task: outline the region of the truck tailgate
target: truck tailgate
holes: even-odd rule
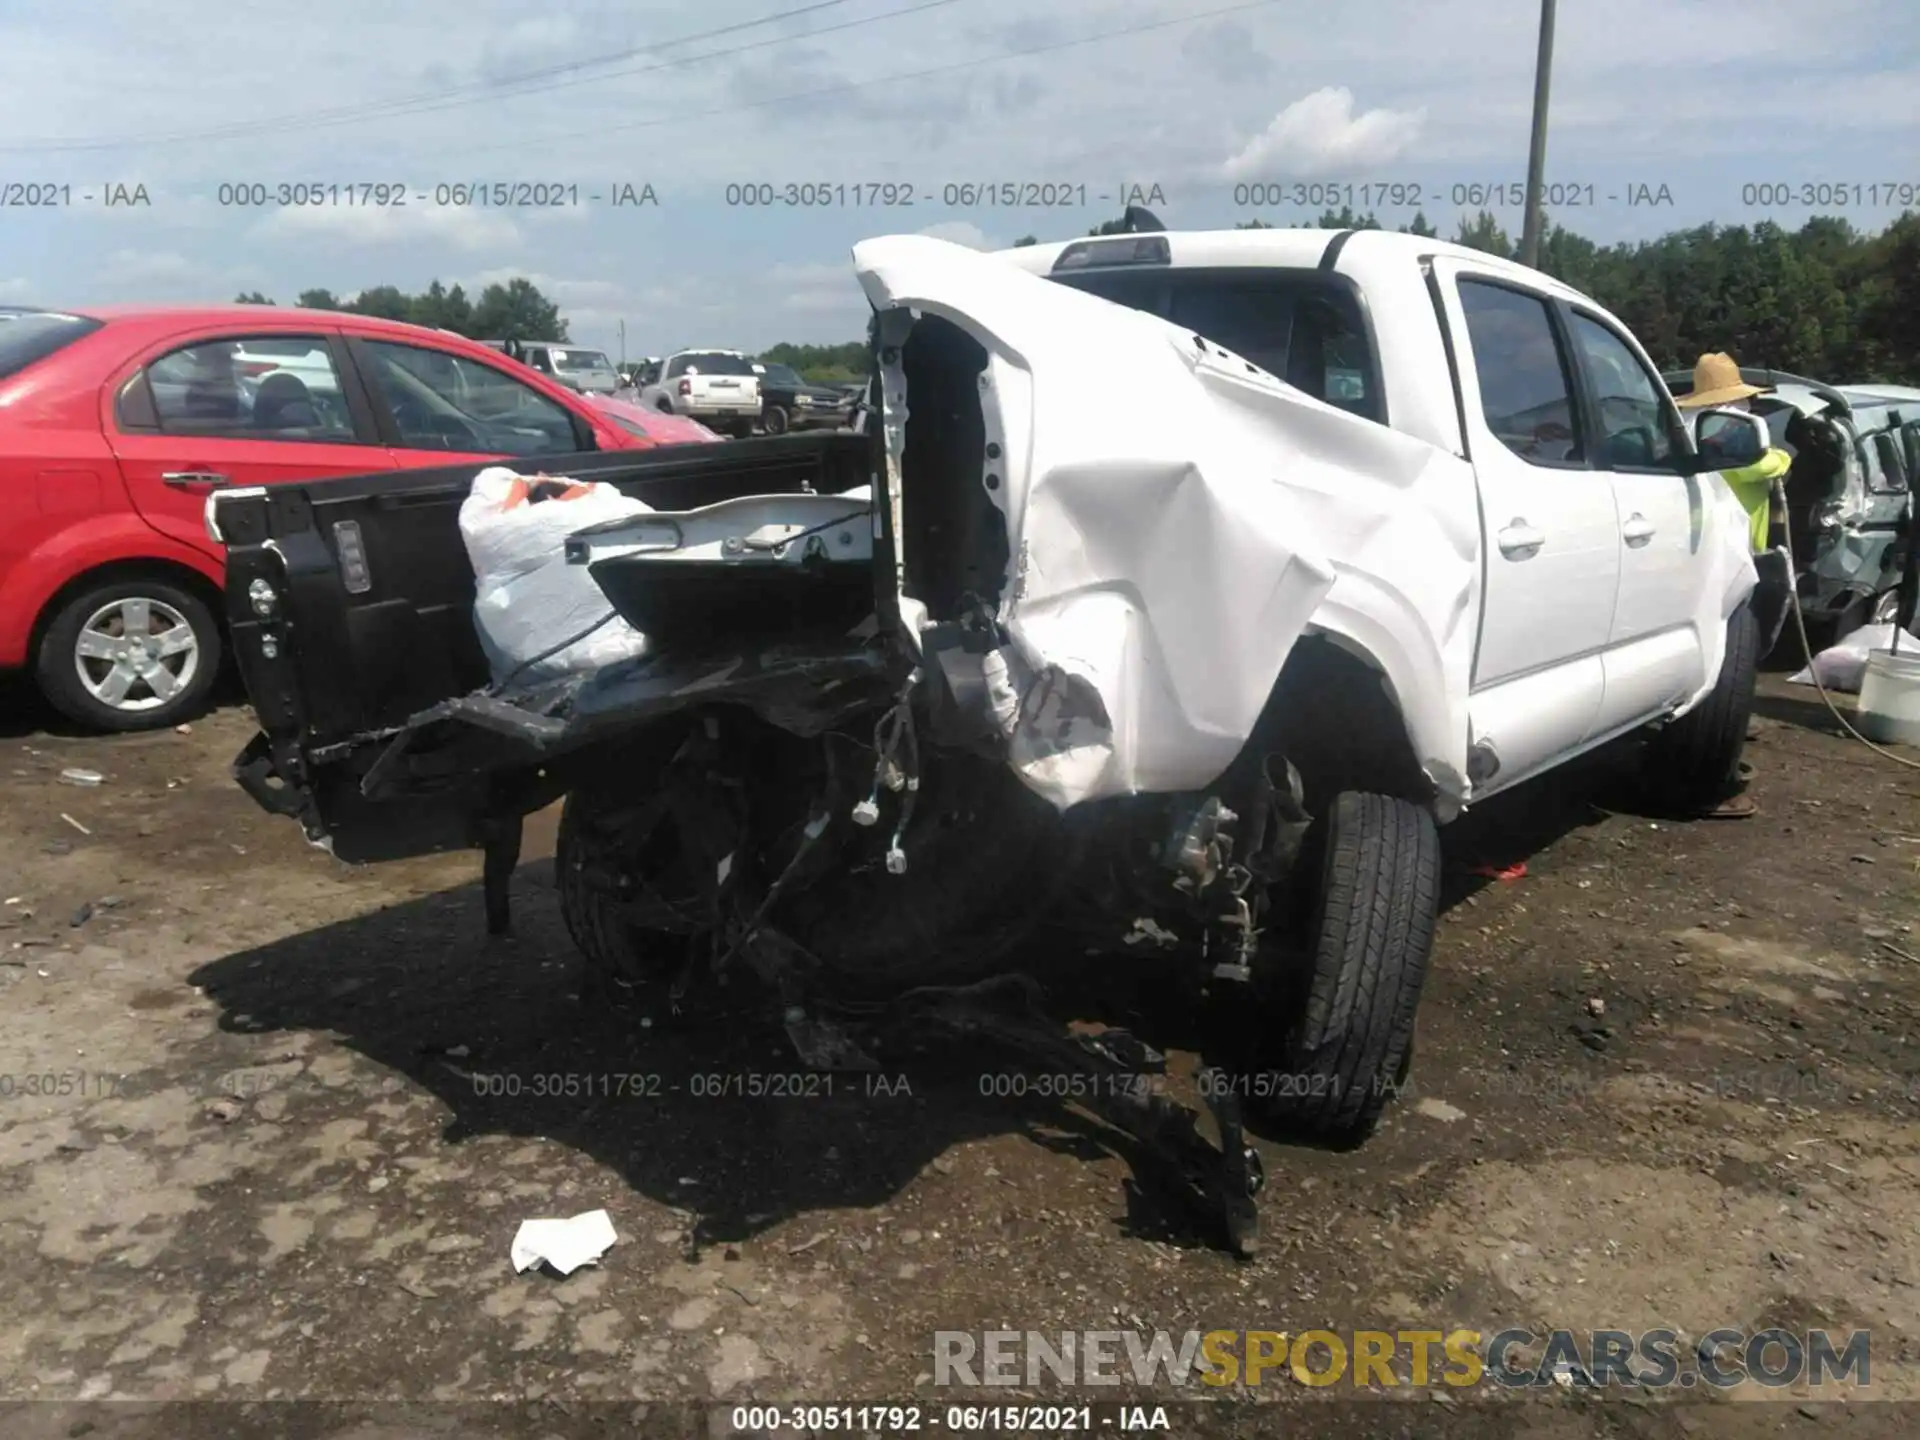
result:
[[[486,776],[448,775],[449,804],[438,815],[417,798],[371,807],[358,783],[390,738],[422,711],[485,687],[490,677],[471,614],[476,587],[457,522],[460,507],[484,462],[222,493],[212,514],[227,550],[226,606],[232,649],[262,729],[236,765],[237,779],[266,808],[300,817],[311,839],[337,842],[342,858],[381,858],[469,844],[470,797],[454,793],[486,782]],[[788,436],[544,459],[544,473],[608,482],[659,510],[685,509],[739,496],[847,489],[868,479],[867,442],[855,435]]]
[[[701,373],[691,376],[691,390],[689,398],[695,407],[705,410],[720,408],[737,410],[741,414],[756,413],[760,407],[759,382],[755,376],[716,375]]]

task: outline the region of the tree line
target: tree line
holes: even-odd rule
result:
[[[482,340],[569,341],[571,337],[559,307],[527,279],[517,278],[485,286],[476,299],[470,299],[461,285],[445,286],[437,278],[423,291],[413,295],[389,285],[363,290],[350,299],[343,299],[324,289],[303,290],[293,303],[300,308],[350,313],[418,324]],[[271,305],[275,302],[256,290],[236,297],[238,303]]]
[[[1538,267],[1598,301],[1628,325],[1662,369],[1690,368],[1700,354],[1725,350],[1743,365],[1770,367],[1836,383],[1920,383],[1920,214],[1909,212],[1882,231],[1867,234],[1838,217],[1815,217],[1793,231],[1767,221],[1753,226],[1704,225],[1647,241],[1598,244],[1561,225],[1543,231]],[[479,339],[569,340],[560,308],[524,278],[486,286],[476,300],[436,280],[419,295],[383,285],[344,300],[325,290],[305,290],[295,302],[303,307],[371,315],[432,326]],[[775,344],[761,354],[762,361],[785,364],[817,382],[857,378],[867,372],[867,346],[863,340],[834,345]],[[1458,224],[1455,242],[1516,260],[1519,246],[1489,211]],[[1384,229],[1377,216],[1344,210],[1322,213],[1317,228]],[[1417,214],[1400,232],[1438,236],[1423,214]],[[1114,219],[1090,229],[1091,236],[1120,233],[1124,222]],[[1239,222],[1238,229],[1273,228],[1258,218]],[[274,303],[255,291],[237,298],[246,303]],[[1019,247],[1039,243],[1029,234],[1013,242]]]
[[[865,340],[833,345],[816,345],[781,343],[771,346],[758,357],[762,362],[787,365],[807,379],[819,382],[830,382],[861,379],[868,371],[869,350]]]
[[[1537,268],[1588,295],[1627,324],[1662,369],[1690,369],[1701,354],[1723,350],[1745,366],[1769,367],[1836,383],[1920,383],[1920,215],[1910,211],[1878,233],[1866,233],[1838,217],[1812,217],[1795,231],[1767,221],[1750,227],[1709,225],[1671,232],[1651,241],[1598,244],[1566,227],[1551,224],[1543,231]],[[1459,223],[1454,241],[1517,261],[1519,246],[1489,211]],[[1322,213],[1317,228],[1384,229],[1377,216],[1344,210]],[[1400,232],[1438,236],[1423,214],[1417,214]],[[1090,235],[1122,233],[1118,219],[1092,228]],[[1274,228],[1258,218],[1240,222],[1236,229]],[[1038,242],[1031,234],[1014,241],[1018,247]]]

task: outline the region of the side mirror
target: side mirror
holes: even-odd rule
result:
[[[1720,409],[1709,409],[1700,413],[1693,423],[1696,453],[1689,468],[1689,474],[1738,469],[1757,463],[1771,446],[1770,432],[1761,417],[1744,412]]]

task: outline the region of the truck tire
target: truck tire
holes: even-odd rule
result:
[[[1437,916],[1441,863],[1437,829],[1428,810],[1396,797],[1349,791],[1336,795],[1304,852],[1303,878],[1317,877],[1317,891],[1300,906],[1310,917],[1301,947],[1306,957],[1286,976],[1256,976],[1267,994],[1257,1012],[1268,1026],[1247,1052],[1254,1069],[1244,1091],[1249,1109],[1297,1138],[1344,1147],[1356,1146],[1373,1132],[1387,1101],[1403,1082],[1410,1066],[1415,1015],[1426,975]]]
[[[584,863],[589,846],[584,835],[594,825],[599,797],[592,792],[570,792],[563,805],[555,851],[555,876],[563,920],[572,941],[586,962],[587,991],[607,999],[630,999],[663,978],[664,960],[657,950],[661,938],[643,933],[627,921],[615,900],[588,882]]]
[[[47,701],[65,717],[94,731],[121,733],[165,728],[201,714],[216,682],[222,654],[220,629],[211,611],[196,595],[177,583],[157,577],[135,576],[101,581],[77,591],[54,612],[43,633],[36,660],[38,685]]]
[[[1714,689],[1690,712],[1653,733],[1644,758],[1642,775],[1655,801],[1684,810],[1715,804],[1735,793],[1739,763],[1749,727],[1757,674],[1759,625],[1751,609],[1744,601],[1728,619],[1725,655]]]
[[[776,436],[787,432],[790,422],[788,412],[782,406],[769,404],[764,408],[761,419],[761,425],[767,435]]]
[[[1831,644],[1838,644],[1859,629],[1869,625],[1890,624],[1896,620],[1900,601],[1900,591],[1897,587],[1872,597],[1862,597],[1847,608],[1835,623]]]

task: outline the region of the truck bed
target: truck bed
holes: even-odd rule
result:
[[[226,606],[232,649],[262,730],[235,764],[238,780],[263,806],[301,818],[311,839],[332,844],[342,859],[367,859],[475,844],[474,817],[489,807],[478,794],[498,778],[468,751],[442,765],[447,804],[430,803],[432,766],[411,765],[412,786],[386,798],[364,782],[397,736],[454,714],[448,704],[470,697],[468,720],[504,706],[518,714],[562,709],[565,686],[526,696],[485,696],[490,676],[471,615],[476,586],[458,526],[458,511],[485,462],[280,485],[221,497],[216,518],[228,555]],[[545,474],[608,482],[657,510],[685,510],[744,495],[843,492],[869,482],[869,440],[859,435],[817,433],[546,459]],[[538,757],[537,737],[494,726],[506,756]],[[277,597],[269,614],[256,613],[255,593],[264,584]]]

